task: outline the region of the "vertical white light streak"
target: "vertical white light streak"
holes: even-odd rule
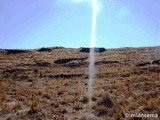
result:
[[[95,61],[95,52],[94,47],[95,49],[96,35],[96,23],[97,13],[98,7],[97,0],[92,0],[92,11],[93,9],[92,18],[92,24],[91,39],[91,43],[90,48],[91,46],[90,53],[90,60],[89,69],[89,73],[88,88],[88,100],[90,109],[91,109],[92,99],[93,88],[93,84],[95,73],[94,67]]]

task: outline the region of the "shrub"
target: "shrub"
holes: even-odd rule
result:
[[[74,105],[74,109],[77,110],[83,109],[82,108],[82,104],[78,102],[77,101]]]
[[[97,104],[103,106],[107,108],[112,108],[114,104],[113,104],[112,100],[107,96],[109,95],[104,95],[106,96],[103,96],[101,100],[97,102]]]
[[[106,108],[102,106],[98,107],[97,107],[95,111],[97,116],[99,117],[106,116],[107,116],[108,112],[107,108]]]

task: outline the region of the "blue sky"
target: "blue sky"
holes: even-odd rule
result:
[[[60,46],[76,48],[82,47],[86,47],[90,46],[91,29],[92,15],[92,8],[88,0],[0,0],[0,48],[21,48],[25,49],[45,47]],[[128,47],[160,46],[160,10],[159,8],[160,4],[160,0],[99,0],[99,10],[97,16],[96,39],[96,46],[99,47],[111,48]]]

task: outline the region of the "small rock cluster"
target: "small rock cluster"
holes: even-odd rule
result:
[[[104,48],[80,48],[80,52],[82,52],[89,53],[91,49],[94,49],[95,54],[96,53],[100,53],[105,52],[106,49]]]

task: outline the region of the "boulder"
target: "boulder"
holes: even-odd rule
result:
[[[51,75],[50,75],[47,77],[51,79],[62,78],[68,78],[68,79],[72,78],[81,77],[84,75],[82,74],[65,74],[61,73],[63,74]]]
[[[80,52],[82,52],[89,53],[91,49],[94,49],[95,54],[96,53],[100,53],[105,52],[105,48],[80,48]]]
[[[85,61],[83,60],[87,59],[87,57],[83,58],[68,58],[55,60],[54,63],[59,64],[66,64],[70,62],[72,63],[72,61]]]
[[[67,67],[71,67],[72,68],[77,67],[83,64],[82,63],[80,60],[74,60],[72,61],[71,61],[67,63],[66,64]]]
[[[159,60],[155,60],[151,63],[154,64],[160,65],[160,58]]]
[[[47,62],[38,62],[34,65],[41,67],[43,67],[47,66],[47,67],[51,64]]]
[[[6,54],[15,54],[29,52],[27,50],[23,50],[15,49],[6,49],[4,50],[8,53]]]
[[[148,62],[144,62],[137,65],[137,66],[141,67],[142,66],[150,65],[152,63]]]
[[[36,51],[43,52],[51,52],[53,50],[49,48],[43,48],[45,47],[41,48],[38,50]]]
[[[106,64],[110,64],[119,63],[119,61],[96,61],[95,64],[96,65]]]

